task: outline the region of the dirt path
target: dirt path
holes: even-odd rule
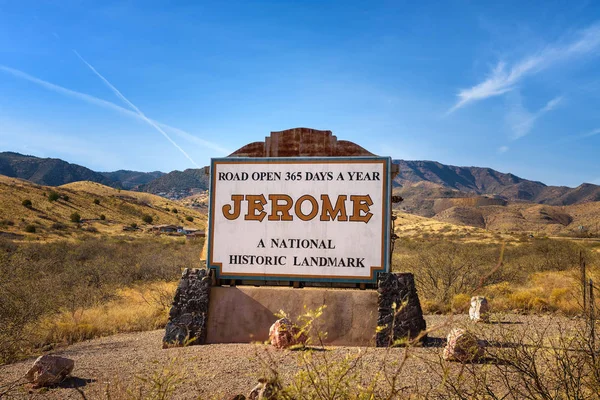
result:
[[[28,385],[16,386],[4,398],[92,399],[107,398],[107,392],[112,399],[150,397],[149,388],[158,389],[170,377],[178,385],[172,398],[181,399],[198,398],[202,399],[227,398],[238,393],[247,394],[264,370],[259,358],[265,360],[271,357],[270,364],[275,365],[285,381],[290,379],[299,368],[298,359],[303,355],[300,351],[275,350],[266,345],[235,344],[196,346],[181,348],[161,349],[162,330],[148,332],[123,334],[82,342],[54,352],[75,360],[74,378],[70,378],[59,387],[43,390],[31,390]],[[475,326],[469,323],[465,315],[455,316],[451,322],[431,334],[430,346],[410,349],[410,355],[401,373],[402,385],[407,387],[408,392],[420,390],[426,386],[436,386],[441,378],[435,373],[435,368],[441,369],[439,360],[444,343],[443,339],[451,327],[470,325],[483,337],[502,339],[508,333],[521,335],[541,327],[573,326],[578,323],[564,317],[508,315],[496,318],[500,323]],[[341,360],[349,354],[364,353],[360,366],[361,378],[366,381],[381,369],[381,362],[401,359],[404,349],[333,347],[324,352],[316,352],[316,357],[327,357],[329,361]],[[18,380],[32,363],[31,359],[25,361],[0,367],[0,387],[6,388],[7,384]],[[425,316],[429,328],[447,322],[448,316]],[[458,364],[452,363],[450,368],[459,368]]]

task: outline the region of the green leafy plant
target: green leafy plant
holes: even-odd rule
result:
[[[50,191],[49,195],[48,193],[48,200],[51,202],[53,202],[59,199],[60,197],[60,196],[57,192],[53,191]]]

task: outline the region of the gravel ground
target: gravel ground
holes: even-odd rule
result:
[[[183,399],[198,398],[202,399],[227,398],[239,393],[247,394],[263,371],[264,360],[271,359],[267,363],[276,366],[284,381],[288,381],[299,368],[298,360],[303,354],[299,351],[277,350],[265,345],[243,344],[233,344],[194,346],[183,348],[161,349],[161,341],[164,331],[158,330],[149,332],[122,334],[91,340],[57,350],[53,353],[75,359],[74,375],[58,387],[47,389],[31,389],[30,385],[20,384],[4,394],[4,398],[92,399],[109,398],[150,398],[149,387],[159,388],[160,384],[143,381],[161,375],[178,376],[177,388],[170,398]],[[548,335],[558,331],[559,326],[572,327],[579,324],[577,320],[553,316],[528,316],[509,314],[492,318],[497,322],[490,324],[471,324],[465,315],[454,316],[449,323],[447,316],[426,316],[428,328],[441,325],[437,330],[431,332],[428,346],[411,348],[402,372],[400,380],[408,393],[422,392],[423,388],[436,386],[442,378],[436,374],[442,369],[439,361],[447,332],[454,326],[470,326],[480,337],[490,340],[490,346],[503,346],[502,339],[509,336],[524,337],[527,332],[549,327]],[[315,352],[315,358],[326,356],[328,360],[341,360],[349,354],[363,353],[359,370],[363,380],[367,381],[382,368],[382,361],[392,362],[401,359],[404,348],[391,349],[347,347],[328,347],[326,351]],[[34,359],[24,361],[0,367],[0,398],[10,383],[17,381],[27,370]],[[459,363],[445,363],[452,368],[461,368]]]

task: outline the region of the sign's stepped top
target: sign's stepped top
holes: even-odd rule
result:
[[[244,146],[233,153],[228,157],[332,157],[365,156],[372,156],[375,155],[360,146],[350,141],[339,140],[328,130],[319,130],[307,128],[295,128],[276,132],[271,132],[270,136],[265,138],[265,142],[254,142]]]

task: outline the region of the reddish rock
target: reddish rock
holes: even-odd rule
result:
[[[272,345],[278,348],[288,348],[288,347],[300,344],[305,344],[307,340],[307,337],[305,333],[301,332],[299,328],[286,318],[278,319],[270,328],[269,333],[269,338]]]
[[[483,356],[484,352],[483,347],[474,334],[459,328],[453,328],[447,336],[447,344],[443,351],[443,359],[449,361],[458,361],[463,363],[474,362],[478,361]]]
[[[73,371],[74,365],[74,361],[70,359],[52,355],[43,355],[38,358],[25,376],[28,381],[33,383],[35,387],[39,387],[53,385],[60,383]]]

